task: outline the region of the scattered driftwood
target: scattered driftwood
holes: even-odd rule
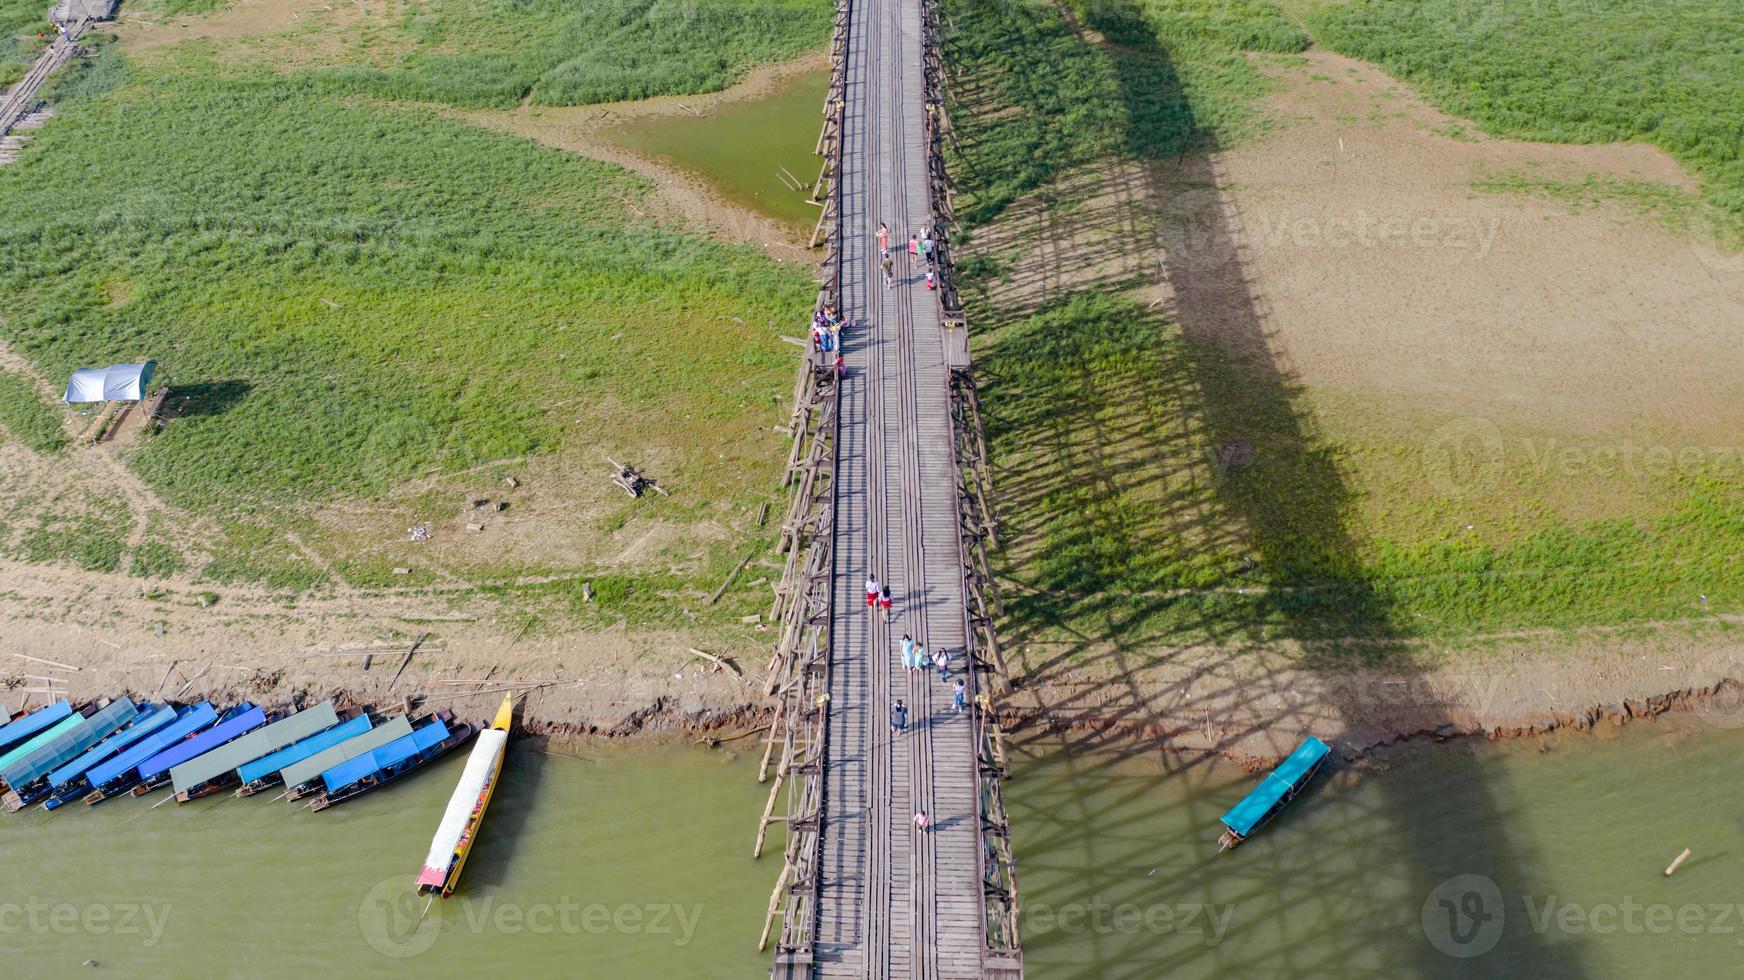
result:
[[[765,524],[769,508],[769,501],[764,501],[760,506],[756,522],[756,527],[762,528]]]
[[[82,668],[21,653],[13,653],[14,657],[68,671],[79,672]]]
[[[555,682],[551,683],[543,683],[531,686],[521,686],[440,694],[424,698],[425,703],[471,697],[508,693],[519,695],[526,694],[565,682]]]
[[[427,631],[420,634],[405,654],[388,686],[390,692],[414,655],[431,633]]]
[[[172,698],[178,698],[189,690],[197,680],[210,670],[212,664],[209,663],[186,681],[186,682],[176,693]]]
[[[523,681],[503,679],[495,680],[489,677],[474,679],[438,679],[430,681],[431,684],[458,686],[470,685],[475,686],[490,684],[494,683],[499,685],[519,687],[531,687],[545,685],[562,684],[562,680],[527,680]]]
[[[618,462],[607,455],[606,460],[611,463],[615,472],[611,480],[632,497],[640,497],[645,490],[651,489],[665,496],[670,496],[669,492],[658,485],[656,481],[632,467]]]
[[[709,598],[707,604],[712,605],[716,603],[734,580],[746,566],[754,555],[748,553],[729,573],[720,585]]]
[[[57,676],[36,675],[24,674],[22,676],[28,680],[34,680],[43,681],[52,684],[59,684],[66,685],[68,682],[65,678]]]
[[[705,659],[717,665],[731,670],[738,676],[743,677],[743,671],[735,662],[728,658],[711,654],[695,648],[688,648],[689,652]]]
[[[176,665],[179,661],[172,659],[162,678],[154,691],[154,697],[162,691],[169,677],[174,670]]]

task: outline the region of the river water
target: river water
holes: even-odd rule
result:
[[[1359,767],[1322,773],[1291,809],[1234,852],[1216,853],[1217,817],[1256,781],[1231,764],[1123,748],[1040,741],[1019,747],[1008,795],[1020,862],[1028,975],[1038,978],[1301,975],[1382,976],[1588,976],[1731,973],[1744,958],[1744,846],[1736,788],[1744,778],[1744,734],[1688,720],[1630,726],[1614,737],[1560,736],[1530,741],[1400,746]],[[755,862],[748,853],[763,794],[749,756],[687,745],[535,747],[518,741],[458,896],[424,910],[409,884],[463,761],[458,756],[323,814],[292,809],[267,797],[151,807],[155,797],[0,816],[0,948],[6,976],[35,976],[77,968],[86,959],[142,978],[187,975],[193,964],[231,964],[262,976],[389,975],[408,967],[453,976],[506,968],[520,974],[628,977],[752,977],[766,974],[767,960],[754,949],[780,849]],[[1695,852],[1673,878],[1662,869],[1683,846]]]
[[[811,184],[819,175],[819,158],[812,154],[823,120],[822,112],[828,81],[828,72],[803,73],[780,82],[768,96],[716,106],[705,116],[674,115],[637,117],[603,134],[641,154],[660,160],[701,178],[730,200],[784,222],[801,238],[808,235],[819,216],[819,207],[808,202]],[[786,177],[798,180],[805,189],[796,191]]]

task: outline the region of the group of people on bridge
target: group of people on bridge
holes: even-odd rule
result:
[[[926,287],[931,290],[936,288],[936,272],[937,254],[932,225],[926,224],[918,233],[910,235],[907,246],[911,264],[917,266],[924,262]],[[886,288],[895,286],[894,265],[890,248],[890,233],[886,224],[881,222],[876,232],[880,253],[881,270]]]
[[[952,659],[949,651],[943,648],[929,652],[924,642],[918,641],[905,631],[900,642],[902,665],[908,673],[935,670],[940,681],[952,683],[952,712],[960,714],[968,709],[966,678],[952,678]],[[893,604],[893,597],[888,585],[879,582],[875,575],[870,575],[865,583],[866,608],[888,622]],[[907,734],[909,709],[904,699],[899,697],[890,706],[889,731],[894,737]],[[931,823],[924,809],[915,815],[916,831],[925,833]]]

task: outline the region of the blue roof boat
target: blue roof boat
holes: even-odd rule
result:
[[[218,722],[221,718],[211,704],[202,702],[196,706],[182,710],[172,722],[88,771],[86,777],[93,791],[85,797],[86,804],[94,804],[129,789],[139,780],[138,769],[140,764]]]
[[[1328,746],[1317,738],[1310,736],[1305,740],[1242,800],[1220,818],[1227,830],[1220,838],[1220,850],[1236,846],[1284,808],[1308,782],[1330,751]]]
[[[8,788],[2,804],[9,811],[15,811],[47,794],[48,790],[46,783],[49,773],[82,754],[88,749],[135,719],[140,712],[131,699],[121,698],[100,708],[34,750],[0,768],[0,780],[4,780]]]
[[[371,731],[373,723],[368,716],[361,714],[337,725],[240,767],[238,771],[243,784],[235,793],[240,797],[251,795],[280,781],[280,774],[283,769],[357,736]]]
[[[112,736],[105,739],[80,756],[49,774],[49,783],[57,788],[80,776],[100,762],[173,721],[178,714],[174,706],[139,706],[139,711],[135,718]]]
[[[71,715],[73,706],[68,700],[62,700],[30,713],[5,725],[0,725],[0,750],[4,750],[36,734]]]
[[[462,744],[476,732],[475,726],[464,723],[450,729],[451,712],[438,712],[427,724],[400,738],[337,765],[323,773],[321,778],[327,788],[310,805],[311,811],[318,811],[364,793],[438,758]]]
[[[43,804],[51,810],[81,796],[91,786],[86,779],[86,773],[104,760],[112,757],[174,721],[179,711],[173,706],[154,707],[147,705],[142,707],[133,721],[77,758],[49,774],[48,782],[52,797]]]
[[[169,781],[172,768],[220,747],[266,724],[269,720],[264,709],[244,703],[242,710],[220,721],[218,725],[192,738],[168,748],[139,765],[140,784],[133,788],[133,794],[142,796]]]

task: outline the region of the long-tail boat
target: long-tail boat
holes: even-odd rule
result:
[[[129,699],[123,698],[104,705],[40,746],[0,768],[0,781],[8,787],[0,803],[9,811],[16,811],[48,794],[47,776],[53,771],[81,754],[137,717],[139,708]]]
[[[211,751],[173,767],[170,773],[177,803],[185,803],[236,785],[239,781],[238,768],[309,736],[332,727],[339,722],[334,702],[330,699],[316,706],[289,714]]]
[[[237,774],[242,784],[235,792],[236,797],[248,797],[278,784],[282,780],[281,772],[289,766],[372,730],[372,718],[356,709],[350,709],[340,714],[344,719],[338,724],[239,767]]]
[[[243,706],[238,706],[222,717],[210,703],[203,702],[180,711],[174,721],[108,760],[92,768],[85,776],[92,790],[83,797],[86,805],[93,805],[128,791],[140,782],[139,768],[141,764],[173,746],[196,736],[210,727],[246,710]]]
[[[1309,736],[1242,800],[1220,818],[1226,829],[1219,839],[1220,851],[1237,846],[1256,830],[1288,805],[1310,780],[1329,752],[1329,747],[1317,738]]]
[[[136,796],[144,796],[170,782],[173,768],[207,753],[269,723],[277,717],[277,712],[270,714],[263,708],[245,702],[231,710],[218,724],[194,737],[170,747],[139,765],[140,782],[130,791]]]
[[[382,722],[366,733],[358,735],[285,768],[279,775],[286,788],[285,798],[291,802],[326,791],[326,787],[321,778],[322,774],[336,766],[413,733],[411,720],[403,715]]]
[[[178,708],[172,705],[155,706],[143,706],[135,719],[113,735],[94,746],[82,755],[49,774],[49,797],[44,802],[44,808],[51,810],[81,797],[92,788],[87,774],[103,761],[110,759],[173,722],[179,715]]]
[[[490,727],[481,732],[432,840],[431,846],[417,880],[419,893],[448,897],[454,892],[471,848],[475,842],[503,765],[513,712],[512,694],[505,696]]]
[[[477,731],[474,725],[463,723],[454,727],[450,711],[440,711],[422,728],[414,729],[412,735],[400,738],[324,772],[321,778],[328,788],[308,805],[312,811],[323,810],[377,788],[446,754],[461,745]]]

